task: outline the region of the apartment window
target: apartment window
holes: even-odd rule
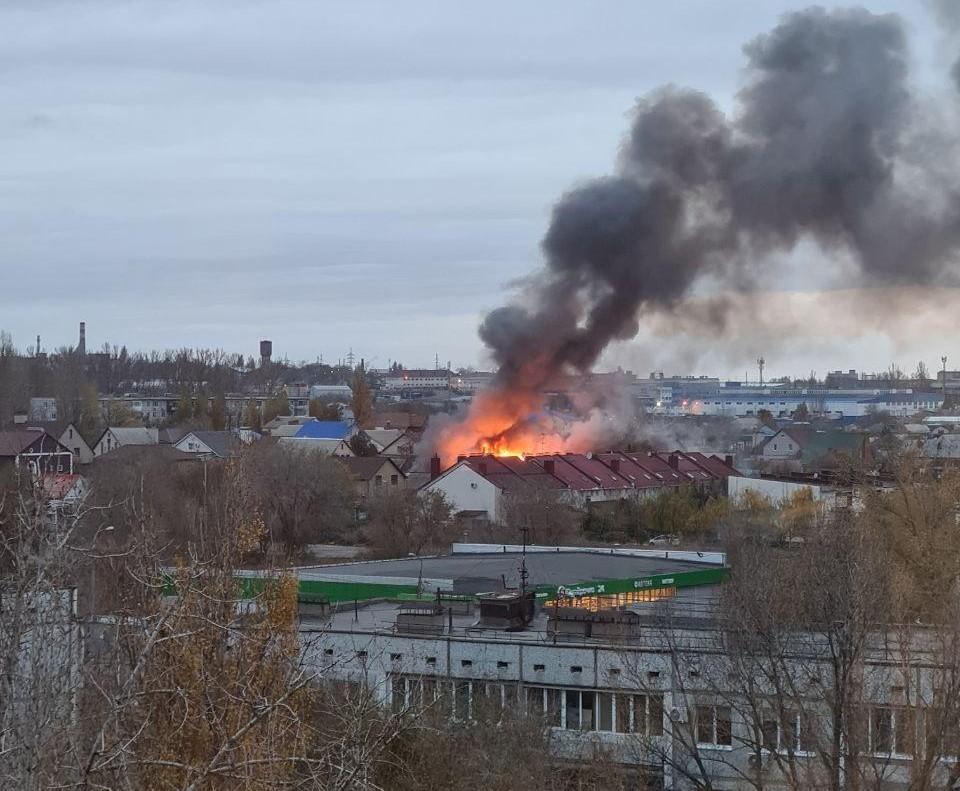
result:
[[[398,714],[406,707],[406,680],[400,676],[392,678],[391,687],[391,709],[394,714]]]
[[[633,732],[648,736],[661,736],[663,732],[663,699],[661,695],[635,695],[633,699],[633,715],[632,728]],[[729,726],[727,732],[729,733]]]
[[[779,718],[772,713],[765,718],[762,723],[763,748],[771,752],[775,751],[792,753],[813,752],[812,740],[815,734],[815,730],[809,720],[805,720],[797,711],[785,711]]]
[[[570,730],[577,730],[588,731],[594,729],[594,721],[596,693],[589,690],[577,690],[567,689],[565,695],[565,729]]]
[[[916,709],[904,706],[879,706],[871,708],[869,720],[869,742],[871,752],[881,754],[914,755],[916,748],[916,730],[917,726]]]
[[[728,747],[732,745],[732,732],[731,711],[728,706],[701,705],[696,707],[695,718],[695,723],[697,743],[701,745]]]

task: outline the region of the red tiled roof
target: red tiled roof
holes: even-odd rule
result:
[[[690,481],[689,477],[673,469],[668,462],[652,454],[647,455],[641,454],[625,454],[635,463],[652,474],[665,485],[677,486]]]
[[[636,489],[664,487],[665,482],[643,467],[626,454],[614,452],[596,454],[595,458],[599,459],[613,470],[615,466],[619,466],[619,474],[629,480]]]
[[[581,454],[564,454],[563,458],[573,466],[596,482],[598,488],[609,490],[632,488],[632,484],[629,479],[616,473],[607,465],[600,460]]]
[[[80,474],[44,474],[42,485],[45,496],[52,500],[59,500],[64,498],[81,478]]]
[[[728,465],[723,459],[716,455],[709,455],[699,452],[691,452],[684,455],[695,461],[703,467],[715,477],[719,479],[723,479],[733,475],[739,475],[739,472],[733,467]]]
[[[541,466],[545,471],[550,472],[549,466],[552,461],[552,475],[556,476],[568,488],[580,491],[596,490],[602,488],[598,482],[572,464],[565,455],[557,454],[547,454],[547,455],[527,457]]]
[[[680,452],[672,453],[660,453],[656,456],[669,465],[671,457],[676,457],[677,461],[677,470],[692,480],[699,481],[712,480],[714,476],[704,469],[695,461],[689,458],[684,454]]]

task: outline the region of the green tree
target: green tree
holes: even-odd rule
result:
[[[289,416],[291,413],[288,395],[285,389],[281,389],[277,395],[267,401],[264,406],[262,419],[263,423],[268,423],[275,418],[279,416]]]
[[[792,414],[793,421],[804,422],[809,420],[810,414],[806,403],[801,403]]]
[[[210,419],[211,429],[215,431],[223,431],[226,427],[226,403],[224,395],[221,393],[214,397],[210,410]]]
[[[352,451],[358,456],[373,456],[377,455],[377,450],[370,438],[363,431],[359,431],[351,437],[348,444]]]
[[[322,421],[338,421],[340,418],[340,411],[338,405],[334,403],[328,403],[318,398],[310,399],[308,411],[310,416]]]
[[[245,406],[242,418],[242,426],[258,431],[262,428],[260,412],[254,399],[249,399]]]
[[[776,423],[773,415],[771,411],[766,409],[762,409],[758,412],[757,416],[763,424],[772,428],[776,429]]]
[[[187,423],[193,416],[193,404],[191,395],[185,387],[181,391],[174,416],[174,422],[177,424]]]
[[[92,383],[86,382],[81,385],[80,392],[80,401],[77,428],[84,437],[88,438],[93,436],[101,429],[103,420],[96,386]]]
[[[366,374],[362,367],[358,367],[354,373],[351,387],[353,395],[351,405],[355,421],[362,426],[367,425],[373,414],[373,396],[366,378]]]

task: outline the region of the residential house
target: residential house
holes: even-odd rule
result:
[[[377,429],[366,429],[364,433],[366,434],[380,455],[402,458],[412,457],[417,438],[406,430],[394,428],[390,429],[379,428]]]
[[[355,456],[341,456],[337,459],[345,466],[353,482],[358,499],[365,501],[379,492],[406,488],[406,477],[398,465],[391,459],[378,456],[359,457]]]
[[[74,422],[66,421],[45,421],[37,423],[31,423],[31,427],[40,427],[73,452],[75,464],[87,464],[92,462],[94,458],[93,449],[81,433]]]
[[[935,460],[948,461],[954,464],[960,462],[960,434],[941,434],[924,440],[921,453],[926,458]]]
[[[173,445],[179,451],[203,457],[229,458],[237,454],[241,446],[241,440],[237,434],[230,431],[191,431]]]
[[[0,466],[12,466],[17,469],[26,469],[36,476],[48,473],[72,473],[74,457],[71,451],[42,428],[25,428],[0,432]]]
[[[308,416],[292,416],[279,416],[266,423],[263,427],[264,433],[271,436],[280,437],[290,437],[295,436],[302,426],[308,423],[317,422],[316,418]]]
[[[94,445],[94,456],[98,457],[122,447],[131,445],[146,446],[159,444],[159,432],[158,428],[134,427],[107,427]]]
[[[350,445],[350,441],[359,431],[355,423],[344,421],[324,421],[312,420],[301,425],[297,432],[292,436],[281,436],[279,440],[284,446],[316,451],[330,455],[342,457],[356,455]]]
[[[614,452],[596,454],[552,454],[521,457],[499,457],[488,455],[463,456],[449,469],[441,473],[438,458],[433,460],[430,480],[421,487],[421,491],[441,491],[454,506],[455,511],[485,513],[489,521],[502,522],[505,512],[504,498],[511,493],[529,491],[532,486],[554,490],[562,500],[576,508],[590,508],[600,504],[644,497],[672,488],[695,486],[702,491],[725,494],[728,476],[737,474],[730,460],[704,454],[677,451],[669,454],[631,454]]]
[[[797,471],[837,468],[842,456],[858,464],[868,464],[871,457],[868,436],[862,433],[842,431],[833,429],[821,430],[805,424],[785,427],[767,440],[760,448],[761,461],[767,467],[775,467]]]

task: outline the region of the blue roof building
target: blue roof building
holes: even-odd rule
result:
[[[355,424],[347,421],[313,421],[304,424],[294,436],[297,438],[320,439],[347,440],[355,433]]]

